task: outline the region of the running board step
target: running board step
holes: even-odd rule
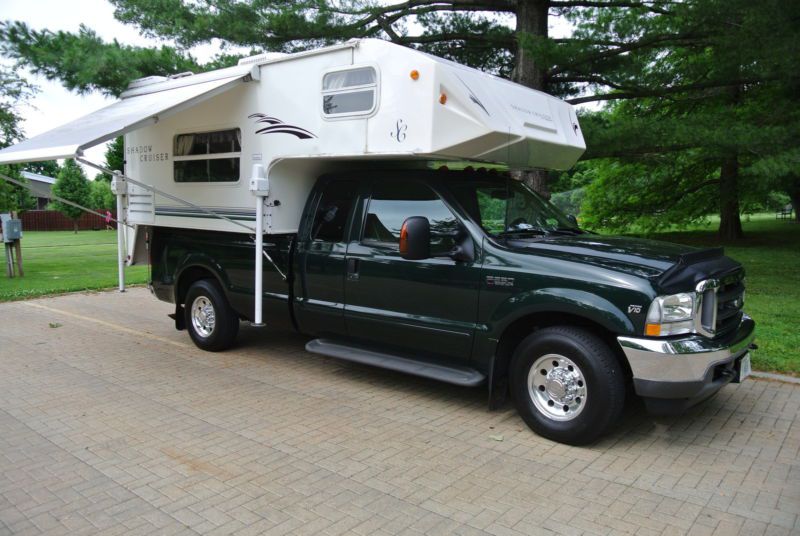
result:
[[[429,363],[395,355],[364,349],[325,339],[315,339],[307,343],[306,348],[308,352],[362,364],[369,365],[462,386],[477,386],[484,383],[486,376],[476,370],[464,367],[452,367]]]

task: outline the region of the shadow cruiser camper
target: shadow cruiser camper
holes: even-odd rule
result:
[[[118,102],[74,122],[0,152],[0,163],[78,157],[87,148],[124,133],[126,168],[115,174],[114,185],[124,222],[119,235],[121,264],[151,263],[151,289],[158,298],[175,304],[174,320],[202,350],[222,350],[233,344],[241,320],[288,325],[312,337],[308,351],[468,386],[487,385],[493,407],[510,392],[524,420],[539,434],[570,444],[587,443],[606,431],[621,413],[628,383],[653,412],[678,412],[747,377],[755,323],[743,313],[744,275],[742,267],[718,251],[588,233],[522,184],[502,173],[447,163],[471,161],[473,167],[568,169],[586,149],[574,108],[553,97],[426,54],[376,40],[361,40],[293,55],[268,54],[241,60],[238,66],[197,75],[147,78],[133,82]]]

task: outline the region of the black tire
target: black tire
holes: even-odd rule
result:
[[[520,343],[513,354],[509,375],[511,393],[519,413],[528,426],[539,435],[565,444],[578,445],[590,443],[603,434],[618,420],[623,410],[625,397],[625,381],[621,365],[607,344],[593,333],[581,328],[558,326],[541,329],[531,334]],[[530,370],[538,362],[537,371]]]
[[[219,285],[212,279],[202,279],[193,283],[186,294],[184,310],[185,318],[185,325],[195,345],[206,351],[220,351],[230,348],[235,341],[239,328],[239,321],[237,313],[232,309]],[[192,307],[202,305],[211,305],[214,316],[213,325],[208,329],[204,330],[200,323],[195,324]]]

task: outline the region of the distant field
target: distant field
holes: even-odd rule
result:
[[[55,231],[51,232],[23,232],[22,247],[23,266],[25,277],[6,278],[4,255],[2,259],[3,265],[0,272],[0,302],[58,293],[94,289],[110,288],[117,286],[116,237],[115,231],[80,231],[77,235],[70,231]],[[128,284],[140,284],[147,282],[147,266],[137,266],[126,268],[126,280]]]
[[[744,264],[747,276],[747,285],[745,311],[756,320],[758,350],[753,353],[753,365],[755,369],[800,375],[800,329],[794,325],[800,318],[800,224],[785,220],[779,221],[771,214],[760,214],[743,220],[745,239],[735,245],[724,245],[726,254]],[[647,237],[661,240],[698,246],[719,246],[716,236],[717,221],[713,221],[707,225],[697,227],[689,231],[672,231],[653,234]]]

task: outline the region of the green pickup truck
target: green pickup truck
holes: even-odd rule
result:
[[[610,429],[620,415],[627,395],[638,394],[652,413],[677,413],[713,395],[727,383],[742,381],[749,373],[755,323],[742,312],[745,293],[744,268],[717,249],[703,250],[673,244],[626,237],[603,236],[579,228],[575,221],[507,174],[483,170],[409,169],[356,170],[321,176],[308,198],[298,234],[268,236],[263,248],[275,266],[264,266],[262,311],[267,324],[290,327],[312,338],[306,348],[311,352],[466,386],[487,386],[490,407],[498,407],[509,393],[523,419],[537,434],[568,444],[586,444]],[[198,348],[222,351],[234,344],[241,320],[253,320],[253,239],[246,234],[154,227],[148,233],[153,292],[159,299],[175,304],[175,327],[187,330]]]

